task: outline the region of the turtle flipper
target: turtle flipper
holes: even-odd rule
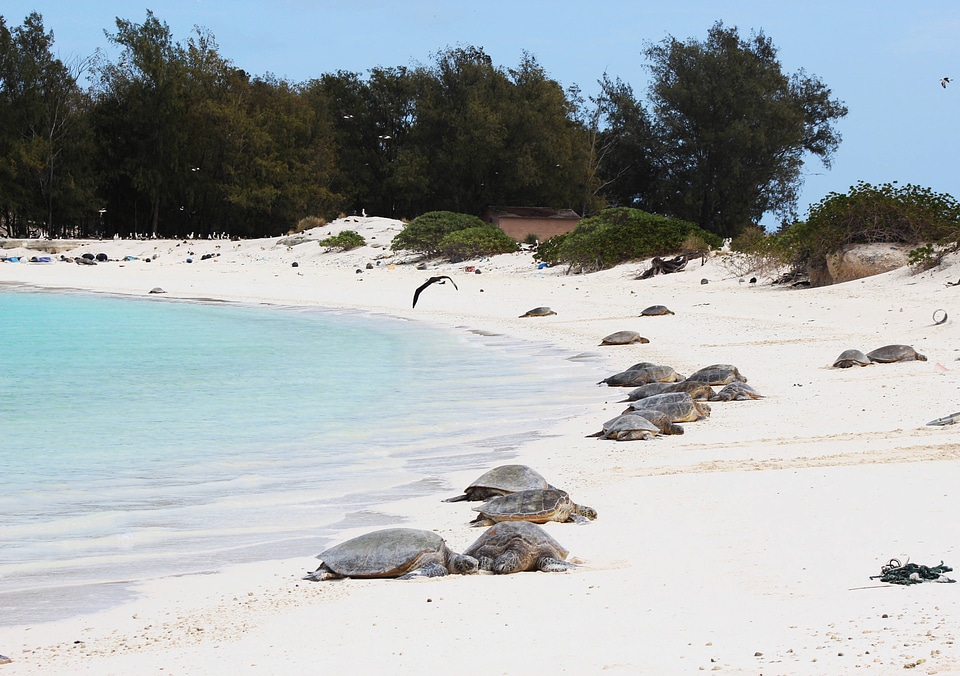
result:
[[[491,526],[495,524],[496,522],[484,515],[480,513],[476,518],[469,522],[470,527],[480,527]]]
[[[572,512],[566,521],[575,523],[579,525],[585,525],[590,523],[590,519],[576,512]]]
[[[575,564],[552,557],[541,557],[537,562],[537,569],[543,572],[561,572],[578,567]]]
[[[412,579],[416,577],[437,577],[449,575],[449,571],[441,564],[437,562],[432,562],[413,570],[406,574],[397,578],[401,580]]]
[[[338,575],[332,571],[325,565],[321,565],[320,567],[304,576],[302,579],[310,581],[322,581],[330,579],[336,579],[343,576]]]
[[[469,495],[465,493],[449,498],[442,500],[445,502],[454,502],[465,501],[469,499]]]

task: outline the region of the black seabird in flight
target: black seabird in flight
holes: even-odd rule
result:
[[[949,83],[953,80],[952,79],[948,77],[945,77],[941,78],[940,83],[943,88],[946,88],[948,83]]]
[[[434,283],[445,284],[445,280],[450,280],[451,284],[453,284],[454,288],[458,290],[458,288],[451,277],[445,275],[441,276],[430,277],[426,282],[416,289],[414,294],[412,307],[415,308],[419,297],[423,290]]]

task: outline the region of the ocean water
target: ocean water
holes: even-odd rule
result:
[[[313,555],[335,540],[339,529],[356,524],[383,525],[391,521],[376,505],[405,496],[456,494],[462,488],[442,485],[437,474],[450,468],[483,468],[509,459],[520,442],[548,431],[554,422],[582,410],[597,373],[592,361],[552,348],[469,331],[444,331],[396,318],[309,308],[252,306],[0,288],[0,625],[40,621],[100,609],[127,597],[133,580],[214,569],[230,563]]]

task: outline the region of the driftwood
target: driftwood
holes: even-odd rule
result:
[[[705,265],[706,252],[702,251],[697,252],[690,252],[679,255],[671,259],[665,259],[658,257],[654,257],[651,262],[651,267],[637,276],[636,279],[647,279],[657,274],[667,274],[677,272],[683,270],[689,260],[701,258],[701,265]]]

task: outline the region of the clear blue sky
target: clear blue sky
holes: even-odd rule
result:
[[[838,127],[843,139],[830,171],[811,159],[799,206],[801,215],[829,192],[845,192],[858,181],[912,183],[960,198],[960,3],[950,0],[911,3],[882,0],[750,0],[653,2],[646,0],[571,2],[565,0],[401,1],[352,0],[308,2],[245,0],[156,0],[144,5],[118,0],[5,0],[0,11],[9,27],[18,26],[31,10],[42,14],[46,30],[54,32],[54,51],[64,60],[87,56],[99,48],[117,58],[103,31],[116,32],[116,17],[142,24],[148,6],[159,20],[169,24],[175,41],[186,41],[196,25],[210,30],[217,39],[221,55],[253,75],[271,74],[296,83],[340,69],[365,74],[369,68],[431,63],[433,55],[448,46],[470,45],[483,47],[497,66],[515,67],[526,50],[564,87],[577,83],[586,93],[596,93],[596,82],[605,72],[632,85],[637,96],[645,94],[648,82],[644,48],[667,37],[703,39],[715,20],[738,28],[742,37],[761,29],[779,49],[779,59],[786,74],[802,70],[819,77],[850,110]],[[944,90],[939,83],[943,76],[957,78]]]

